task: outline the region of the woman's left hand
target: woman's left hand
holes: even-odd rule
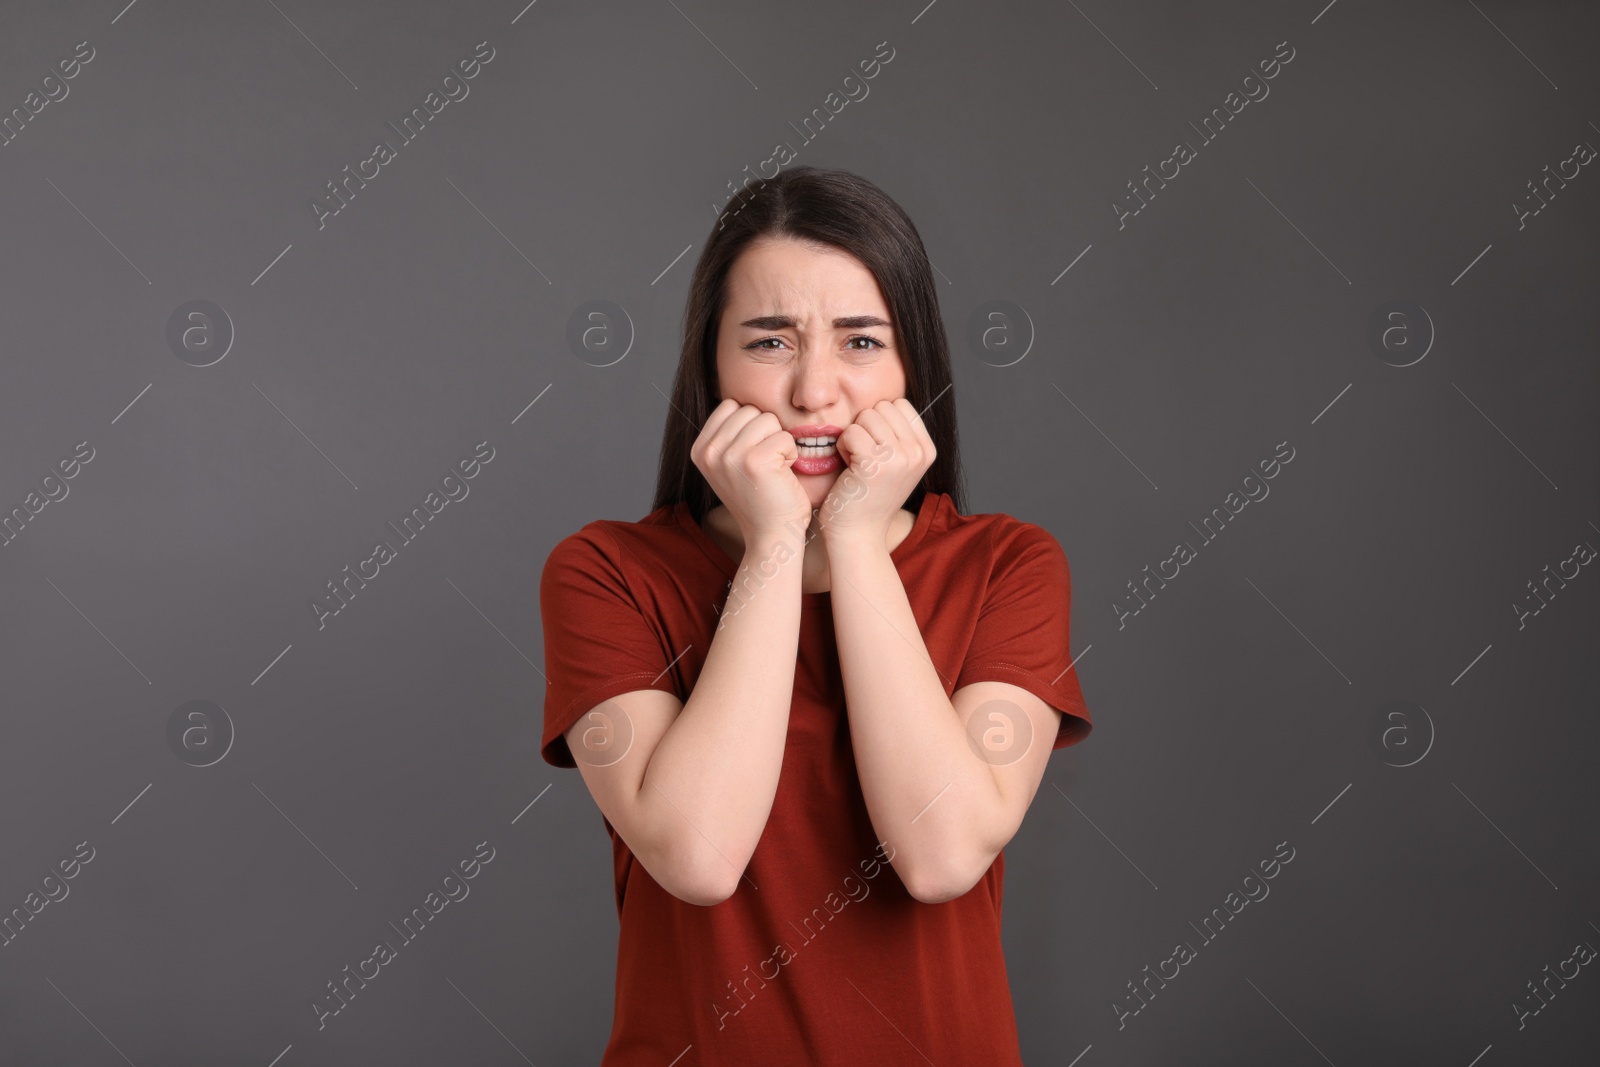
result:
[[[883,400],[857,414],[856,421],[842,431],[836,446],[847,467],[840,472],[818,513],[819,532],[830,541],[859,539],[869,544],[885,545],[896,514],[936,458],[936,449],[918,412],[908,399]]]

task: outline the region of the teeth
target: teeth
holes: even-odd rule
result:
[[[804,437],[797,439],[797,444],[808,446],[831,446],[835,443],[837,439],[833,437]]]

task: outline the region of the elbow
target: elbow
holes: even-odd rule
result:
[[[653,878],[671,895],[687,903],[703,907],[715,906],[730,898],[738,888],[743,870],[735,870],[727,859],[706,849],[696,849],[687,842],[680,842],[677,848],[657,857],[655,867],[647,866]]]
[[[906,883],[907,892],[919,902],[926,904],[940,904],[957,898],[964,895],[976,884],[976,880],[967,882],[963,879],[942,878],[938,879],[918,878]]]
[[[997,853],[982,857],[982,863],[956,864],[952,863],[925,865],[902,875],[902,880],[909,894],[921,903],[937,904],[956,899],[970,892],[982,879],[994,862]]]
[[[732,890],[720,885],[685,884],[671,888],[665,887],[676,898],[686,903],[702,907],[711,907],[721,903],[732,895]]]
[[[718,875],[703,875],[697,878],[684,880],[676,890],[669,890],[679,899],[687,903],[703,907],[712,907],[730,898],[738,887],[738,877],[730,878]]]
[[[729,898],[736,887],[736,883],[730,883],[728,879],[697,875],[674,869],[668,864],[666,868],[661,868],[660,874],[646,866],[654,880],[670,895],[686,903],[704,907],[711,907]]]
[[[956,898],[963,895],[965,891],[959,891],[933,884],[924,885],[920,883],[916,885],[908,884],[907,889],[909,894],[920,903],[929,904],[940,904]]]
[[[922,894],[916,898],[926,903],[940,903],[960,897],[973,890],[987,875],[1017,830],[1017,824],[1008,823],[1001,827],[990,826],[981,831],[975,831],[976,837],[963,848],[952,849],[945,863],[934,865],[932,880],[923,880],[919,887]]]
[[[1010,839],[1011,833],[994,827],[972,828],[972,837],[948,842],[934,853],[927,850],[914,854],[902,850],[894,859],[895,866],[909,894],[919,902],[933,904],[943,903],[967,894],[985,877]]]

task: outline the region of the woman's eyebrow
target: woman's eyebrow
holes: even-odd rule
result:
[[[855,329],[875,327],[890,327],[892,324],[874,315],[869,314],[835,318],[832,325],[836,329]],[[775,330],[795,327],[796,323],[792,317],[785,315],[766,315],[745,320],[739,325],[762,330]]]

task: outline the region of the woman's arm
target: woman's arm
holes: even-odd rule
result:
[[[885,544],[837,536],[828,546],[834,620],[856,763],[866,805],[878,837],[894,845],[893,864],[910,893],[923,902],[938,903],[964,894],[972,888],[1015,833],[1040,784],[1062,714],[1022,688],[995,681],[973,682],[946,698],[943,681],[929,657],[900,578]],[[1027,715],[1030,740],[1025,753],[1001,766],[979,757],[968,742],[965,720],[995,698],[1010,701],[1008,716]]]
[[[761,835],[773,805],[786,741],[797,656],[800,613],[801,551],[792,535],[775,532],[750,539],[703,666],[688,701],[678,709],[676,697],[656,691],[627,692],[611,702],[627,715],[633,742],[623,757],[607,763],[586,751],[586,732],[594,727],[585,715],[565,735],[586,783],[606,817],[657,882],[680,899],[708,907],[733,895]],[[589,735],[595,745],[609,744],[611,738]]]

